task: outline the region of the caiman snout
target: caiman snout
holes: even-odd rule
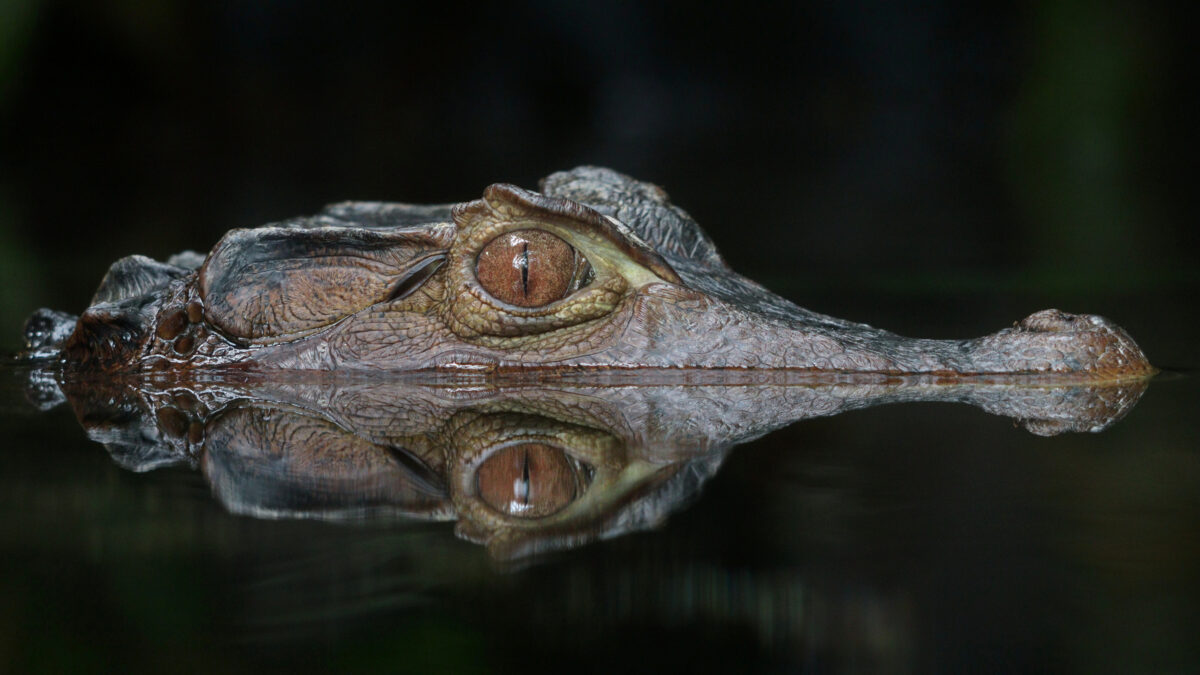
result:
[[[925,374],[948,376],[1029,375],[1056,376],[1069,375],[1083,380],[1146,376],[1156,372],[1132,339],[1111,321],[1097,316],[1070,314],[1053,309],[1035,313],[1011,328],[973,340],[939,340],[907,338],[868,326],[819,316],[784,301],[752,309],[689,289],[658,283],[645,288],[622,341],[638,351],[631,358],[659,367],[765,369],[850,373]]]
[[[1147,376],[1156,372],[1141,350],[1127,333],[1113,322],[1101,316],[1072,314],[1055,309],[1048,309],[1031,314],[1013,327],[973,341],[972,359],[978,372],[1052,373],[1058,375],[1075,373],[1094,379]]]

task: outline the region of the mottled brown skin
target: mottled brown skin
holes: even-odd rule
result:
[[[66,368],[78,371],[174,372],[193,369],[263,371],[455,371],[552,375],[620,369],[762,369],[846,373],[933,374],[953,378],[1006,375],[1098,380],[1144,377],[1155,372],[1132,339],[1119,327],[1103,318],[1044,309],[997,333],[973,340],[916,340],[802,309],[730,270],[702,229],[658,188],[602,168],[584,167],[546,177],[538,194],[500,183],[486,189],[482,199],[450,207],[351,202],[332,206],[318,216],[228,233],[202,262],[195,254],[165,264],[134,257],[117,263],[68,337],[53,313],[43,311],[31,320],[30,351],[42,355],[57,353]]]

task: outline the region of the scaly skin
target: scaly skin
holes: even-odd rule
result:
[[[93,303],[66,337],[65,317],[42,310],[27,329],[31,353],[57,354],[69,371],[149,372],[199,369],[257,371],[468,371],[536,373],[540,376],[619,369],[761,369],[840,373],[927,374],[958,378],[1012,374],[1089,381],[1146,377],[1155,371],[1126,332],[1103,318],[1044,309],[995,334],[972,340],[916,340],[804,310],[730,270],[703,231],[658,188],[604,169],[584,167],[545,178],[539,194],[506,185],[489,186],[482,199],[449,207],[345,202],[316,216],[228,234],[203,262],[195,255],[164,264],[134,257],[115,264]],[[497,299],[483,287],[475,272],[481,249],[500,235],[528,229],[544,230],[564,240],[589,263],[595,278],[562,299],[539,307],[519,307]]]

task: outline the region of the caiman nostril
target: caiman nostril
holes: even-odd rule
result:
[[[186,310],[188,321],[191,323],[200,323],[203,317],[203,305],[197,301],[193,301],[188,303]]]
[[[172,340],[181,334],[188,324],[188,319],[184,310],[179,308],[174,308],[164,313],[156,330],[156,333],[159,338],[166,340]]]
[[[26,322],[24,329],[24,335],[26,347],[31,356],[46,356],[51,355],[57,351],[76,326],[77,317],[67,313],[43,308],[36,311]]]

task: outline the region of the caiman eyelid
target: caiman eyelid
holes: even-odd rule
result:
[[[389,302],[406,298],[423,285],[432,275],[438,271],[447,258],[446,254],[441,253],[433,255],[418,263],[410,270],[408,275],[398,281],[384,302]]]
[[[389,229],[333,226],[309,228],[290,228],[276,225],[228,232],[216,245],[198,272],[198,288],[207,321],[226,338],[276,341],[332,324],[397,292],[397,285],[430,259],[447,253],[454,238],[452,225],[435,223],[426,227]],[[354,278],[356,283],[345,283],[348,277]]]

